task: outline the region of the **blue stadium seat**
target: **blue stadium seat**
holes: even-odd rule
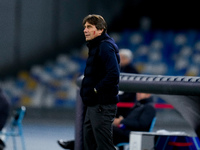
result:
[[[0,131],[0,135],[5,136],[5,143],[8,139],[8,137],[12,137],[13,139],[13,149],[16,150],[17,150],[16,143],[17,145],[16,141],[16,137],[20,137],[21,141],[22,147],[23,150],[26,150],[25,143],[24,139],[23,130],[22,122],[24,118],[26,110],[26,107],[25,106],[21,106],[20,108],[15,111],[14,112],[13,116],[12,116],[11,120],[6,128],[3,129],[1,133]]]

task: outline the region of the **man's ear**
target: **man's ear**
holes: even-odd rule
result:
[[[105,29],[100,29],[101,32],[100,33],[102,34],[104,30]]]

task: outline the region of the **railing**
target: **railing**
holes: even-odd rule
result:
[[[139,92],[156,94],[168,103],[179,112],[195,131],[198,137],[200,137],[200,77],[182,76],[171,76],[157,75],[153,75],[135,74],[121,73],[120,75],[119,90],[127,92]],[[78,150],[82,150],[82,128],[84,117],[85,107],[82,103],[79,93],[79,88],[77,91],[76,115],[76,131],[75,138],[76,142],[75,149]],[[77,79],[77,85],[80,87],[83,76]]]
[[[121,72],[120,77],[119,89],[123,91],[130,92],[141,92],[148,93],[161,94],[180,95],[187,95],[200,96],[200,77],[184,76],[174,76],[154,75],[134,74],[122,73]],[[81,76],[77,81],[77,85],[80,87],[83,76]]]

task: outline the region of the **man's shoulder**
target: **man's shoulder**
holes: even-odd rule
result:
[[[101,50],[102,49],[112,49],[116,51],[118,51],[118,47],[115,42],[110,39],[104,39],[106,40],[102,40],[99,46]]]
[[[106,40],[102,40],[100,44],[100,47],[104,47],[111,46],[115,43],[110,42],[112,41]]]

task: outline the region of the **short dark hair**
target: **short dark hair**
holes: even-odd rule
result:
[[[89,15],[84,18],[82,23],[83,25],[84,26],[86,22],[91,23],[89,24],[95,25],[98,30],[104,29],[105,34],[107,31],[107,24],[103,17],[99,15],[93,14],[91,14]]]

